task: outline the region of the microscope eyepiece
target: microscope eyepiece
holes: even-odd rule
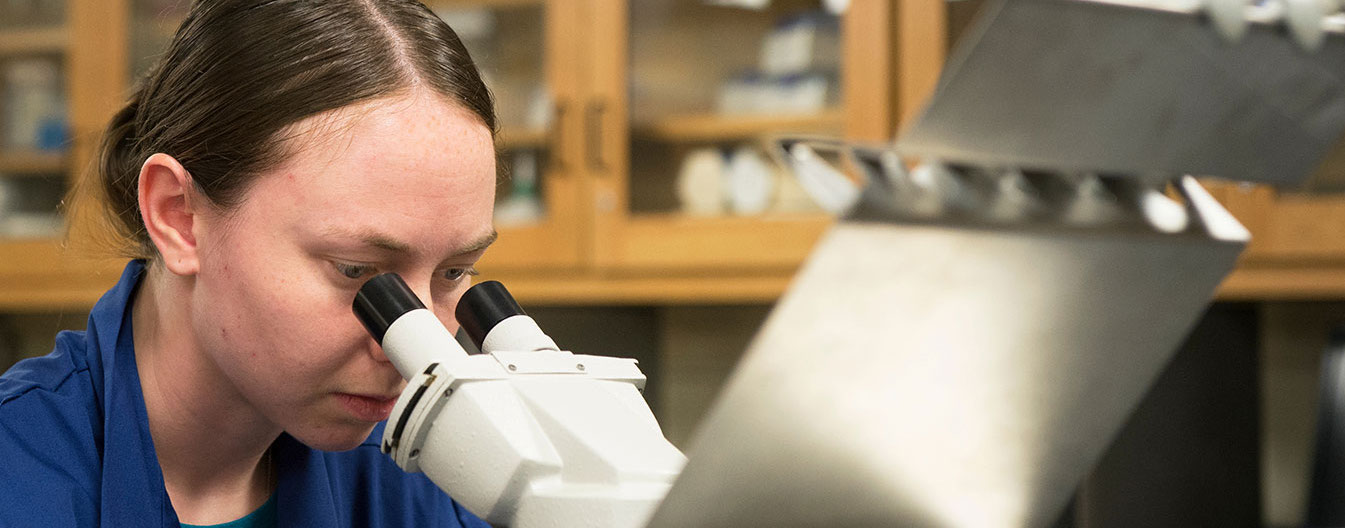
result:
[[[392,323],[410,311],[426,307],[396,273],[385,273],[374,277],[365,283],[357,293],[353,305],[353,311],[378,343],[382,344],[385,334]]]
[[[463,329],[477,347],[482,347],[486,337],[495,326],[509,317],[526,314],[503,285],[497,281],[485,281],[471,287],[460,300],[455,311],[456,318]]]

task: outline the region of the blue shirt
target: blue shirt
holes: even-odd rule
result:
[[[170,502],[156,456],[135,361],[130,304],[144,269],[143,261],[130,262],[116,285],[94,306],[85,332],[60,332],[52,354],[20,362],[0,377],[0,526],[31,527],[146,527],[179,528],[180,524]],[[276,504],[279,526],[351,527],[401,527],[422,526],[488,528],[487,524],[461,507],[422,474],[407,474],[377,448],[383,427],[381,423],[361,446],[346,452],[322,452],[308,447],[283,433],[272,446],[278,473]]]

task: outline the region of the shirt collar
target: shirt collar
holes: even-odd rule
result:
[[[97,387],[103,412],[103,437],[101,499],[101,524],[108,526],[159,525],[168,528],[179,527],[168,497],[149,430],[148,420],[135,359],[131,304],[145,271],[145,261],[133,260],[126,266],[118,283],[101,298],[91,312],[86,338],[92,354],[102,365],[102,376],[93,376],[96,384],[100,379],[103,387]]]
[[[104,415],[103,473],[101,507],[101,523],[105,526],[142,526],[156,521],[163,528],[181,528],[168,496],[150,432],[135,356],[131,305],[145,271],[146,262],[134,259],[126,266],[118,283],[99,300],[90,315],[87,338],[93,356],[101,360],[102,376],[94,375],[95,383],[103,383],[97,389]],[[321,453],[283,433],[272,448],[278,470],[276,500],[280,526],[339,526],[337,499],[333,491],[326,461]]]

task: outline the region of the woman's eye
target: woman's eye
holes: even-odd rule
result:
[[[371,266],[346,264],[333,261],[333,265],[338,272],[350,279],[358,279],[374,272],[374,268]]]
[[[475,276],[479,274],[474,268],[469,267],[467,268],[452,268],[448,269],[443,272],[443,277],[450,281],[457,281],[466,276]]]

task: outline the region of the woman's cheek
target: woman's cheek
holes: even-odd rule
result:
[[[265,310],[264,320],[258,323],[266,325],[266,334],[281,367],[305,371],[320,367],[329,362],[334,338],[344,331],[340,322],[336,320],[337,310],[332,302],[312,297],[312,291],[299,291],[283,298],[271,299],[270,310]]]

